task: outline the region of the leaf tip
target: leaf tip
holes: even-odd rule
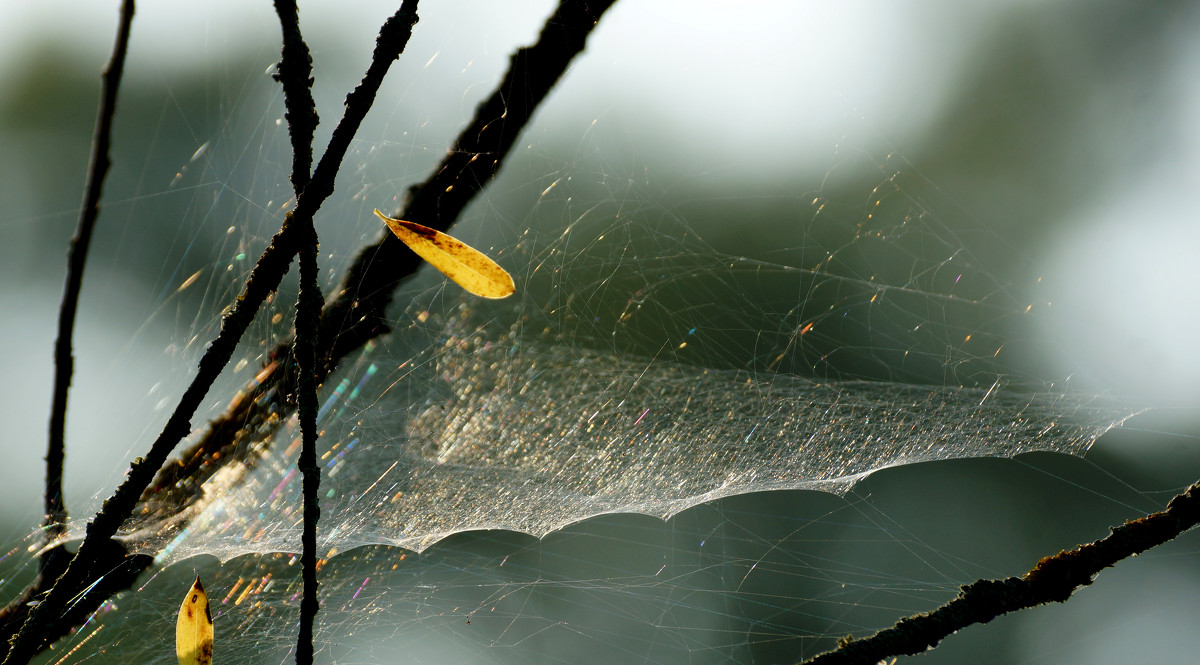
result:
[[[449,235],[414,222],[391,218],[375,209],[374,214],[380,218],[396,236],[419,256],[469,292],[477,296],[492,299],[502,299],[515,293],[515,284],[510,274],[489,257],[467,244]]]
[[[212,665],[213,625],[207,596],[198,575],[182,603],[178,614],[176,630],[176,640],[177,658],[180,665]]]

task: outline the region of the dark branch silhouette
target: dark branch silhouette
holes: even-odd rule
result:
[[[319,239],[310,218],[300,232],[299,288],[294,326],[296,339],[295,354],[298,393],[295,397],[302,436],[302,446],[298,466],[302,474],[303,492],[302,574],[303,588],[300,627],[295,651],[297,665],[312,665],[314,651],[313,628],[320,605],[317,598],[316,557],[316,529],[320,516],[318,493],[320,482],[320,469],[316,463],[315,449],[318,437],[316,422],[318,384],[315,367],[315,342],[320,312],[324,301],[317,283],[317,256]],[[292,184],[298,199],[310,181],[313,135],[319,122],[311,92],[311,56],[298,24],[298,10],[293,0],[276,0],[275,7],[281,24],[282,48],[276,79],[284,88],[287,123],[293,151]]]
[[[55,345],[55,372],[46,461],[46,476],[44,496],[44,540],[50,544],[64,533],[68,513],[63,498],[62,485],[65,443],[65,425],[69,390],[73,372],[72,341],[78,303],[88,251],[99,211],[99,200],[110,165],[111,130],[115,115],[117,96],[124,68],[132,19],[135,12],[134,0],[125,0],[122,5],[113,53],[102,75],[102,99],[96,122],[84,199],[76,232],[70,243],[66,282],[60,307],[58,333]],[[46,574],[48,561],[59,554],[49,549],[40,559],[41,574]]]
[[[339,165],[389,66],[403,48],[417,16],[404,7],[384,25],[364,81],[347,97],[345,114],[311,177],[311,140],[317,120],[309,91],[311,59],[300,35],[293,4],[279,2],[284,43],[278,78],[284,89],[293,148],[292,180],[298,203],[263,254],[201,363],[199,371],[147,457],[134,462],[127,480],[89,525],[88,535],[74,559],[60,546],[47,550],[39,580],[0,614],[0,650],[9,649],[9,640],[21,625],[5,663],[23,663],[83,620],[105,599],[126,587],[151,564],[150,556],[130,555],[113,538],[136,507],[139,519],[158,525],[203,500],[201,484],[227,462],[254,463],[250,451],[299,408],[303,430],[315,404],[315,388],[344,357],[390,329],[384,314],[397,286],[419,266],[419,260],[389,234],[362,251],[326,306],[315,289],[316,241],[312,217],[332,191]],[[425,182],[412,187],[397,216],[445,231],[499,171],[514,142],[613,1],[564,0],[547,21],[535,45],[517,50],[498,88],[481,105],[441,164]],[[1044,559],[1025,576],[981,581],[963,587],[959,597],[932,612],[909,617],[871,637],[847,640],[836,650],[808,662],[874,662],[890,656],[923,652],[954,631],[1016,610],[1051,601],[1062,602],[1107,566],[1174,538],[1200,521],[1197,485],[1173,499],[1167,509],[1117,527],[1105,539]],[[165,458],[189,429],[191,416],[265,298],[274,291],[296,253],[301,255],[301,296],[297,304],[296,343],[277,346],[246,396],[233,404],[177,462],[164,467]],[[315,507],[315,491],[305,478],[305,505]],[[301,611],[317,610],[306,594]],[[299,466],[315,469],[315,460],[304,457]],[[310,536],[306,523],[305,548]]]
[[[567,0],[548,18],[535,45],[519,49],[510,57],[510,66],[492,94],[478,106],[473,120],[461,131],[452,149],[424,182],[409,188],[408,202],[396,216],[445,231],[501,168],[516,138],[571,62],[583,49],[588,35],[615,0],[596,2]],[[295,375],[282,360],[291,356],[291,342],[283,342],[269,353],[266,365],[240,399],[210,424],[205,434],[174,463],[163,469],[142,500],[144,515],[174,515],[203,499],[199,486],[226,463],[255,463],[249,451],[290,415],[294,406],[285,397],[294,390]],[[392,234],[384,232],[376,243],[361,250],[322,314],[318,336],[318,381],[322,380],[340,360],[390,329],[384,314],[398,285],[420,267],[420,260]]]
[[[285,114],[293,152],[291,180],[295,194],[298,198],[309,182],[312,163],[312,141],[319,119],[311,93],[312,77],[312,59],[308,47],[301,34],[298,18],[298,9],[294,0],[275,0],[275,8],[281,24],[282,40],[281,56],[274,78],[284,88]]]
[[[1000,615],[1052,602],[1066,602],[1077,589],[1091,584],[1098,573],[1124,559],[1141,553],[1171,540],[1200,522],[1200,482],[1172,499],[1166,509],[1112,528],[1105,538],[1044,558],[1032,569],[1020,577],[1011,577],[1001,580],[981,580],[962,587],[956,598],[932,611],[904,618],[891,627],[868,637],[845,640],[834,650],[804,661],[804,665],[825,665],[863,663],[876,663],[888,657],[923,653],[956,631],[974,624],[989,622]]]
[[[316,346],[315,340],[320,313],[324,303],[317,281],[317,263],[318,241],[317,235],[310,222],[306,229],[307,237],[303,239],[299,260],[299,293],[296,306],[295,328],[296,334],[295,352],[298,368],[298,413],[302,439],[302,447],[297,466],[302,474],[303,514],[302,557],[303,596],[301,603],[301,620],[296,652],[296,665],[311,665],[313,658],[313,626],[318,609],[316,567],[316,530],[320,515],[318,493],[320,482],[320,469],[316,460],[316,445],[318,437],[316,422],[317,409]]]
[[[4,664],[25,664],[39,651],[70,627],[61,625],[68,604],[74,609],[85,609],[76,597],[85,592],[91,594],[92,584],[122,563],[112,538],[133,512],[138,500],[179,441],[191,431],[190,418],[229,359],[241,337],[266,298],[274,292],[305,237],[304,230],[325,199],[333,192],[336,173],[351,139],[371,105],[386,72],[407,43],[416,14],[404,5],[381,29],[373,59],[362,82],[347,97],[346,110],[308,186],[256,264],[241,294],[222,321],[220,332],[200,360],[197,373],[146,456],[135,460],[121,485],[88,524],[86,536],[73,559],[39,603],[30,608],[27,602],[15,607],[10,604],[1,620],[5,628],[21,626],[13,639],[2,642],[9,647]],[[148,557],[138,557],[134,562],[149,565]]]

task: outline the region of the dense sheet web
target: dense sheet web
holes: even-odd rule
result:
[[[838,498],[874,470],[921,461],[1018,454],[1038,449],[1077,454],[1136,410],[1102,396],[1071,394],[1007,358],[1005,331],[1032,311],[1016,286],[989,270],[925,207],[897,163],[866,195],[867,214],[831,214],[833,204],[817,193],[795,205],[798,244],[749,256],[718,250],[692,225],[651,206],[634,221],[604,210],[629,200],[591,199],[563,230],[530,226],[509,245],[489,249],[517,278],[519,294],[493,303],[467,297],[429,268],[396,298],[391,332],[345,363],[322,390],[321,588],[323,607],[316,636],[324,662],[477,662],[787,662],[826,649],[832,638],[921,610],[993,568],[949,556],[862,500]],[[246,463],[231,465],[209,481],[197,513],[129,533],[129,544],[159,556],[159,572],[74,638],[135,659],[166,657],[170,650],[143,638],[140,618],[170,614],[189,575],[199,572],[214,591],[219,652],[236,664],[290,660],[300,576],[296,551],[301,523],[297,428],[289,422]],[[539,197],[538,210],[573,210],[582,190],[565,179]],[[821,489],[827,498],[799,498],[787,489]]]
[[[496,348],[438,361],[457,364],[432,380],[449,382],[443,392],[414,406],[393,405],[389,395],[374,398],[371,385],[345,383],[346,390],[330,400],[324,509],[331,515],[323,541],[327,549],[343,549],[365,544],[393,544],[419,550],[458,531],[490,528],[514,530],[539,536],[586,517],[611,512],[640,512],[666,517],[694,504],[732,494],[777,489],[845,490],[867,472],[896,464],[980,456],[1009,456],[1037,449],[1079,454],[1123,412],[1055,395],[1015,396],[978,389],[949,389],[871,382],[813,381],[791,377],[753,378],[732,371],[705,371],[679,365],[643,364],[596,355],[527,349],[514,359],[508,351]],[[230,489],[216,483],[210,491],[221,497],[169,551],[175,556],[288,550],[298,537],[298,480],[290,469],[295,451],[289,448]],[[378,360],[364,365],[360,381],[378,373]],[[373,410],[358,412],[361,397]]]
[[[971,339],[995,336],[985,323],[1004,311],[995,278],[974,265],[964,247],[942,257],[913,254],[904,243],[944,251],[947,241],[892,180],[887,190],[909,207],[892,206],[899,219],[879,220],[880,205],[837,247],[803,246],[796,256],[820,251],[826,259],[815,269],[722,254],[677,219],[578,222],[546,242],[527,232],[511,249],[496,252],[520,277],[521,297],[491,304],[464,296],[432,270],[397,306],[394,332],[377,341],[327,383],[320,418],[326,477],[323,487],[322,548],[329,552],[382,543],[420,551],[448,535],[467,530],[504,529],[539,536],[593,515],[631,511],[665,518],[693,505],[732,494],[781,489],[816,489],[841,493],[873,470],[920,461],[1017,454],[1037,450],[1078,454],[1132,410],[1097,398],[1031,389],[998,373],[998,351],[982,358],[967,352]],[[181,532],[174,516],[160,529],[140,523],[130,542],[167,562],[201,553],[226,558],[244,553],[289,551],[299,539],[298,431],[289,424],[247,462],[232,465],[209,481],[198,513]],[[829,361],[816,362],[805,375],[793,370],[820,349],[819,334],[837,326],[836,342],[860,334],[871,362],[926,354],[922,345],[942,346],[936,366],[969,375],[978,385],[911,383],[833,375]],[[883,263],[868,280],[836,272],[842,255],[862,256],[892,246],[908,271]],[[805,309],[774,310],[759,294],[806,291]],[[935,324],[903,330],[914,306],[939,317]],[[817,357],[852,355],[844,373],[872,365],[835,346]],[[819,196],[801,226],[828,225]],[[823,312],[809,314],[827,290],[837,294]],[[969,329],[966,342],[938,337],[956,329]],[[943,280],[951,292],[923,291]],[[974,290],[988,294],[975,300],[956,294]],[[905,276],[900,284],[884,280],[887,272]],[[882,231],[900,226],[896,239]],[[920,370],[928,358],[907,363]],[[1025,314],[1013,304],[1007,315]]]
[[[664,662],[781,662],[827,648],[832,638],[923,609],[994,568],[945,555],[861,501],[837,498],[876,469],[922,461],[1051,451],[1081,455],[1100,434],[1138,410],[1040,375],[1024,354],[1028,319],[1048,315],[1030,261],[965,216],[946,224],[931,187],[899,157],[836,154],[820,188],[800,194],[773,192],[775,216],[731,219],[715,196],[691,192],[677,208],[602,160],[534,165],[536,196],[523,217],[508,218],[483,206],[456,231],[513,272],[519,294],[495,303],[470,298],[429,268],[398,293],[390,317],[393,330],[344,363],[321,389],[322,516],[319,531],[323,609],[316,634],[324,662],[393,662],[398,649],[418,662],[648,659]],[[119,598],[63,645],[63,663],[99,656],[169,660],[169,645],[146,638],[145,623],[171,614],[192,573],[201,572],[216,601],[218,653],[232,664],[289,660],[299,591],[296,557],[301,524],[297,429],[289,421],[245,460],[227,466],[204,485],[204,499],[185,515],[150,515],[124,536],[131,549],[155,554],[160,565],[136,593]],[[227,233],[221,262],[166,289],[184,299],[199,280],[215,305],[233,288],[276,217],[256,214]],[[270,343],[289,332],[291,296],[280,296],[262,315],[232,372],[215,391],[214,412],[265,363]],[[380,232],[361,193],[381,188],[375,182],[329,213],[353,232],[330,233],[322,243],[330,290],[354,245]],[[184,354],[197,352],[216,320],[196,316]],[[828,498],[797,500],[789,489],[822,489]],[[763,500],[788,507],[764,512]]]
[[[927,461],[1012,456],[1039,450],[1082,456],[1098,437],[1141,409],[1107,396],[1076,392],[1058,369],[1046,367],[1038,323],[1054,316],[1030,243],[985,210],[965,211],[873,131],[822,141],[818,172],[780,167],[745,174],[713,157],[669,165],[612,109],[590,102],[582,122],[550,101],[512,159],[452,232],[496,258],[517,279],[518,295],[496,303],[470,298],[428,268],[401,289],[388,318],[393,330],[344,362],[321,389],[321,601],[317,638],[320,662],[549,662],[760,663],[793,661],[942,601],[974,579],[1018,573],[1044,554],[1102,535],[1103,529],[1076,533],[1070,516],[1043,531],[1066,535],[1041,540],[1015,526],[990,498],[1044,497],[1023,458],[996,487],[933,486],[922,509],[977,543],[948,544],[889,514],[888,498],[857,494],[875,471]],[[129,399],[147,399],[145,440],[193,363],[291,202],[287,133],[277,87],[264,70],[276,56],[276,26],[268,21],[260,54],[199,87],[215,124],[175,118],[175,102],[163,102],[157,134],[196,139],[185,147],[155,144],[142,180],[122,191],[105,213],[123,220],[121,251],[152,266],[144,329],[175,320],[168,369]],[[290,422],[205,483],[203,499],[184,515],[142,515],[122,536],[131,549],[155,555],[159,563],[134,592],[119,596],[48,656],[47,663],[171,661],[167,621],[197,571],[215,599],[218,662],[233,665],[290,660],[298,614],[300,509],[297,428]],[[394,212],[402,191],[435,164],[475,99],[495,78],[456,60],[444,44],[415,44],[401,95],[374,109],[318,221],[325,292],[333,291],[353,254],[382,231],[370,209]],[[290,334],[294,288],[286,282],[205,404],[216,415],[270,359],[265,352]],[[317,77],[322,118],[335,118],[345,83],[322,71]],[[421,62],[431,78],[453,81],[450,102],[419,87]],[[1099,502],[1150,509],[1152,501],[1109,490]],[[202,108],[169,76],[160,76],[181,109]],[[591,85],[585,59],[559,88]],[[160,232],[167,238],[163,254],[141,250],[141,240]],[[1011,541],[1027,548],[1007,559],[992,554]],[[74,506],[74,536],[82,533],[87,510]]]

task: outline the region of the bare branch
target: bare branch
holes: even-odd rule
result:
[[[62,482],[65,451],[65,424],[69,389],[73,373],[72,340],[80,290],[90,242],[99,212],[99,199],[110,164],[111,131],[115,113],[117,97],[127,52],[130,30],[135,8],[133,0],[125,0],[121,7],[117,33],[112,55],[102,77],[102,103],[98,112],[83,204],[76,232],[70,243],[66,282],[60,307],[58,333],[55,345],[55,376],[46,460],[46,475],[44,501],[45,542],[51,543],[63,534],[68,514],[63,498]],[[40,561],[41,574],[46,572],[48,553]]]
[[[1110,535],[1094,542],[1044,558],[1032,569],[1020,577],[1011,577],[1001,580],[980,580],[962,588],[955,599],[930,612],[904,618],[891,627],[868,637],[846,640],[837,649],[805,661],[804,665],[862,664],[875,663],[890,657],[923,653],[954,632],[973,624],[986,623],[1004,614],[1052,602],[1066,602],[1077,589],[1091,584],[1098,573],[1124,559],[1141,553],[1171,540],[1200,522],[1200,482],[1172,499],[1165,510],[1153,513],[1111,529]]]
[[[298,465],[303,477],[303,508],[302,561],[303,593],[300,625],[295,652],[297,665],[312,665],[314,651],[313,627],[318,609],[316,567],[316,526],[321,515],[317,494],[320,482],[320,470],[315,460],[317,396],[318,383],[315,368],[315,341],[323,297],[317,284],[317,263],[318,237],[310,217],[301,230],[300,279],[294,327],[296,337],[295,350],[298,377],[296,398],[302,435],[302,448]],[[275,0],[275,6],[281,25],[283,46],[276,78],[284,89],[287,122],[293,150],[293,164],[291,178],[296,196],[300,198],[310,181],[313,136],[319,120],[311,94],[311,55],[299,28],[297,7],[294,0]]]
[[[407,204],[394,216],[445,231],[498,172],[516,139],[575,56],[583,50],[588,35],[615,0],[565,0],[545,24],[536,44],[515,51],[505,76],[490,97],[478,106],[473,120],[464,128],[446,157],[426,181],[410,188]],[[417,270],[421,262],[392,233],[384,233],[377,243],[361,251],[322,318],[322,339],[333,340],[332,346],[322,349],[331,365],[388,329],[383,317],[398,284]]]
[[[614,1],[565,0],[545,22],[537,43],[517,50],[510,58],[510,66],[495,90],[477,109],[473,120],[461,131],[452,149],[424,182],[409,188],[409,203],[398,216],[445,231],[504,164],[513,143],[575,56],[583,50],[587,37]],[[175,514],[200,499],[200,485],[224,464],[236,461],[252,465],[254,460],[246,454],[254,441],[262,439],[290,414],[291,406],[283,399],[295,381],[290,370],[278,367],[279,359],[290,357],[290,342],[283,342],[269,354],[266,367],[246,391],[246,395],[211,424],[205,435],[174,464],[164,468],[143,500],[152,514]],[[318,339],[318,379],[322,379],[340,360],[389,329],[383,315],[397,286],[420,266],[420,260],[390,233],[384,233],[378,242],[361,250],[353,265],[322,314]]]
[[[312,77],[312,59],[308,47],[301,34],[298,19],[298,10],[294,0],[275,0],[275,8],[281,24],[282,40],[281,58],[274,77],[283,87],[286,111],[285,115],[293,149],[293,157],[291,178],[295,193],[298,197],[309,182],[312,162],[312,141],[319,119],[311,93]]]
[[[371,65],[361,84],[347,97],[347,109],[308,187],[257,262],[241,294],[222,321],[221,330],[199,362],[198,372],[145,458],[135,459],[121,485],[88,524],[87,534],[78,551],[46,596],[28,612],[9,649],[4,665],[26,663],[48,644],[48,636],[61,634],[59,623],[72,599],[110,571],[103,564],[111,558],[112,538],[132,513],[139,499],[178,442],[191,431],[190,419],[231,356],[237,344],[267,296],[276,289],[305,237],[304,228],[311,228],[313,216],[334,188],[334,179],[349,142],[369,108],[389,67],[406,45],[416,19],[415,0],[409,0],[383,25]],[[18,609],[4,619],[4,627],[14,627],[22,610]],[[71,612],[84,606],[74,601]]]
[[[303,597],[301,603],[301,618],[296,653],[296,665],[311,665],[313,658],[313,626],[319,607],[317,596],[316,561],[316,527],[320,517],[318,494],[320,482],[320,469],[316,460],[316,446],[318,435],[316,425],[318,380],[316,374],[316,337],[320,313],[324,303],[317,281],[318,237],[311,223],[307,226],[299,258],[300,288],[296,306],[295,328],[296,334],[295,350],[298,367],[298,411],[302,440],[302,447],[297,467],[302,474],[303,515],[302,556]]]

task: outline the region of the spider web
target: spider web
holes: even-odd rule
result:
[[[1053,316],[1040,267],[1008,230],[977,220],[856,119],[849,134],[824,142],[816,171],[700,159],[686,149],[672,159],[614,104],[575,117],[564,100],[586,99],[593,59],[580,62],[525,137],[527,145],[453,231],[513,272],[519,294],[499,303],[468,299],[428,268],[399,294],[390,317],[394,330],[345,363],[323,388],[320,657],[326,662],[528,661],[783,662],[824,651],[835,638],[927,609],[977,577],[1009,573],[1076,537],[1069,524],[1004,558],[916,533],[873,472],[918,462],[1053,452],[1081,455],[1105,432],[1142,408],[1072,388],[1063,371],[1040,363],[1048,343],[1032,333]],[[157,269],[132,348],[165,335],[171,370],[143,369],[155,381],[129,400],[139,424],[177,389],[263,246],[290,205],[287,133],[276,86],[262,72],[276,56],[274,22],[265,15],[259,50],[208,75],[199,94],[159,73],[153,141],[127,150],[144,172],[120,179],[105,214],[122,221],[109,271],[135,257]],[[45,659],[52,663],[118,658],[171,661],[169,631],[147,637],[147,625],[167,625],[192,574],[202,573],[216,609],[219,659],[230,662],[282,662],[290,658],[298,603],[299,477],[295,471],[297,429],[289,423],[262,447],[252,469],[234,464],[208,482],[203,508],[184,523],[168,519],[125,535],[131,547],[158,555],[160,565],[137,592],[120,596]],[[380,233],[370,209],[394,207],[397,193],[429,170],[483,89],[509,47],[495,47],[491,65],[471,66],[454,39],[415,45],[395,77],[405,83],[376,107],[318,223],[328,293],[358,246]],[[216,415],[266,361],[263,355],[289,332],[294,289],[289,283],[259,318],[208,407]],[[989,499],[1036,492],[1040,474],[1072,486],[1074,471],[1041,472],[1030,462],[997,489],[932,487],[940,501],[970,504],[961,520],[1007,525],[1005,513],[981,507]],[[330,81],[354,80],[359,68],[335,64],[317,72],[319,106],[328,124],[344,91]],[[1102,493],[1111,504],[1145,506],[1147,497],[1108,485]],[[457,71],[449,101],[421,84]],[[126,427],[119,450],[137,454]],[[187,135],[185,152],[165,137]],[[156,232],[164,251],[146,249]],[[30,567],[7,579],[15,589]]]
[[[973,312],[991,320],[1003,312],[1008,289],[988,281],[961,247],[939,260],[903,251],[905,245],[946,248],[917,210],[901,208],[891,220],[872,202],[867,219],[846,232],[846,244],[828,250],[807,245],[799,252],[824,254],[816,270],[717,252],[678,219],[613,221],[590,206],[596,225],[578,221],[546,243],[526,233],[514,248],[497,250],[498,256],[519,266],[521,298],[488,305],[465,300],[434,273],[423,276],[434,285],[403,300],[391,335],[379,340],[331,380],[318,416],[324,440],[326,522],[323,548],[336,551],[376,543],[420,550],[455,532],[484,528],[519,531],[539,537],[586,517],[613,512],[640,512],[665,518],[689,506],[733,494],[778,489],[844,491],[869,472],[898,464],[965,457],[1010,456],[1035,450],[1080,454],[1103,432],[1132,413],[1129,408],[1069,394],[1016,392],[993,367],[1002,347],[986,342],[984,359],[962,347],[995,336]],[[168,560],[203,553],[225,557],[289,549],[299,536],[296,428],[289,425],[248,469],[235,463],[210,480],[205,492],[213,501],[179,534],[169,527],[142,542],[149,527],[140,524],[132,543]],[[947,376],[968,372],[978,388],[828,377],[836,367],[883,367],[893,357],[908,375],[930,366]],[[900,244],[903,282],[893,284],[883,268],[866,278],[836,274],[844,254],[871,254],[871,243]],[[763,293],[804,293],[804,306],[777,311],[764,307]],[[857,337],[863,348],[824,347],[817,337],[828,327],[838,341]],[[915,304],[938,319],[907,331]],[[920,290],[941,282],[948,284],[949,295]],[[806,363],[808,376],[778,370]],[[804,227],[829,227],[819,212]],[[740,355],[749,360],[738,370],[724,365]],[[1008,314],[1019,316],[1027,310],[1010,304]]]

